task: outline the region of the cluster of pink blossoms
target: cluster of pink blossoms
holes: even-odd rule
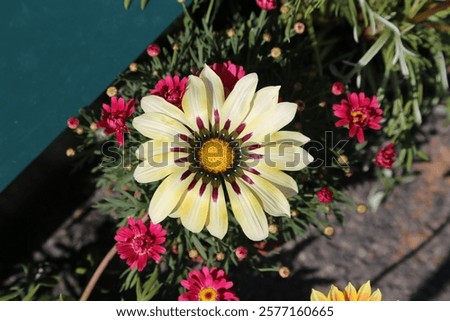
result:
[[[363,143],[365,141],[364,130],[369,129],[379,130],[381,127],[380,122],[383,116],[383,111],[381,108],[376,96],[371,97],[373,98],[366,97],[365,93],[355,93],[349,92],[346,99],[342,99],[340,104],[333,104],[334,115],[340,119],[335,124],[336,127],[348,126],[349,130],[349,137],[353,137],[356,135],[359,143]],[[394,150],[394,144],[390,143],[385,147],[379,150],[375,158],[375,166],[391,169],[396,157],[397,156]],[[345,89],[344,85],[338,81],[332,84],[331,92],[335,95],[340,95],[344,93]]]
[[[157,264],[161,260],[162,254],[166,253],[166,248],[162,245],[166,240],[167,231],[159,224],[153,224],[151,221],[147,227],[142,220],[136,220],[130,217],[128,220],[128,226],[121,227],[116,233],[115,240],[117,241],[116,248],[121,259],[125,260],[128,266],[132,269],[136,269],[140,272],[145,268],[149,260],[154,260]],[[179,296],[179,301],[224,301],[239,300],[235,294],[231,289],[233,282],[227,280],[227,277],[224,271],[215,267],[210,268],[204,267],[200,270],[193,270],[189,272],[187,279],[181,281],[181,285],[186,289],[185,293]]]

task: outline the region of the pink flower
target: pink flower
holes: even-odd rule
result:
[[[329,203],[333,201],[333,192],[327,187],[322,187],[317,193],[317,197],[320,202],[323,203]]]
[[[174,76],[168,75],[163,79],[160,79],[156,84],[155,88],[150,91],[151,94],[159,96],[163,98],[170,103],[180,108],[181,110],[181,102],[186,89],[186,86],[188,79],[187,77],[183,77],[182,79],[177,75]]]
[[[161,259],[161,254],[165,253],[166,249],[161,244],[165,243],[167,231],[159,224],[153,224],[151,221],[148,227],[144,224],[142,220],[136,220],[132,218],[128,218],[128,226],[121,227],[116,233],[115,240],[117,241],[116,248],[121,259],[125,260],[132,270],[136,268],[139,272],[143,270],[147,264],[148,260],[151,259],[158,263]]]
[[[396,154],[394,150],[394,145],[395,144],[391,143],[385,147],[380,149],[377,154],[375,160],[375,165],[379,167],[388,168],[386,169],[391,169],[397,155]]]
[[[244,260],[247,256],[248,252],[247,248],[243,246],[240,246],[235,249],[235,254],[239,261],[240,261]]]
[[[277,1],[275,0],[256,0],[257,5],[262,9],[268,11],[273,10],[277,8]]]
[[[226,273],[221,269],[204,267],[200,270],[189,271],[188,278],[181,281],[181,285],[188,291],[178,297],[178,301],[237,301],[239,300],[230,288],[233,286],[233,282],[226,280]]]
[[[339,82],[333,82],[331,90],[332,94],[338,96],[344,93],[345,89],[343,83]]]
[[[132,99],[127,102],[122,98],[117,99],[114,95],[111,99],[111,105],[103,104],[102,114],[102,118],[100,122],[97,122],[97,126],[100,128],[105,128],[105,134],[115,133],[117,142],[121,147],[124,143],[124,132],[130,132],[126,124],[126,120],[132,115],[135,109],[134,106],[134,99]]]
[[[233,89],[238,80],[245,76],[246,72],[242,66],[233,64],[231,61],[220,63],[214,63],[211,68],[219,77],[222,81],[225,91],[225,96],[227,96]]]
[[[376,130],[382,129],[379,123],[382,119],[383,111],[380,107],[376,96],[371,97],[373,98],[366,97],[364,93],[348,93],[348,99],[343,99],[340,104],[333,104],[334,116],[342,118],[335,123],[335,127],[349,126],[349,137],[353,137],[356,135],[359,143],[364,143],[364,129],[368,128]]]
[[[75,117],[71,117],[69,118],[68,118],[67,122],[67,126],[71,129],[76,129],[79,125],[79,119]]]
[[[160,46],[156,44],[150,44],[147,48],[147,52],[149,56],[154,57],[158,56],[160,52]]]

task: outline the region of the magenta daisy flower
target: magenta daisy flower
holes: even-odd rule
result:
[[[156,84],[155,89],[150,90],[150,94],[159,96],[163,98],[170,103],[182,109],[181,104],[183,96],[185,92],[188,80],[187,76],[180,79],[181,78],[177,75],[174,76],[168,75],[163,79],[159,80]]]
[[[246,71],[242,66],[233,64],[231,61],[220,63],[214,63],[211,68],[219,77],[222,81],[225,92],[226,97],[234,88],[239,79],[240,79],[246,75]]]
[[[102,118],[100,122],[97,122],[97,126],[100,128],[105,128],[105,134],[110,134],[115,133],[116,139],[120,147],[124,144],[124,132],[129,132],[129,129],[126,124],[126,120],[132,115],[135,109],[134,106],[134,99],[132,99],[127,102],[122,98],[117,99],[114,95],[111,99],[111,105],[103,104],[102,114]]]
[[[349,130],[349,137],[353,137],[356,135],[359,143],[364,143],[364,129],[368,128],[376,130],[382,129],[379,123],[382,119],[383,111],[380,107],[376,95],[371,98],[365,96],[365,94],[361,92],[362,93],[349,93],[347,99],[342,99],[341,104],[333,104],[334,116],[342,118],[335,123],[336,127],[348,126]]]
[[[225,272],[221,269],[204,267],[200,270],[189,271],[188,278],[181,281],[181,284],[187,291],[178,297],[178,301],[239,301],[234,292],[235,291],[230,290],[233,285],[233,282],[227,281]]]
[[[141,219],[137,220],[130,218],[128,220],[128,226],[123,226],[118,230],[114,239],[117,241],[117,251],[121,259],[125,260],[132,270],[136,268],[139,272],[143,270],[147,264],[148,260],[151,259],[158,263],[161,259],[161,254],[165,254],[166,250],[161,244],[165,243],[167,231],[159,224],[154,224],[150,222],[148,228]]]

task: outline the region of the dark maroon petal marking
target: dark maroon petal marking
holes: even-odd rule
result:
[[[260,172],[257,170],[253,168],[247,168],[246,170],[256,175],[260,175]]]
[[[248,145],[247,150],[254,150],[262,147],[262,145],[260,144],[254,144],[249,146]]]
[[[189,140],[188,136],[184,134],[180,134],[182,133],[178,134],[178,137],[182,140],[186,142],[190,141]]]
[[[224,125],[224,129],[227,130],[229,130],[231,124],[231,120],[228,119],[225,123]]]
[[[188,161],[188,157],[184,157],[182,158],[177,159],[173,162],[178,163],[183,163]]]
[[[196,118],[196,123],[199,129],[200,130],[201,130],[205,128],[204,125],[204,124],[201,118],[199,117]]]
[[[212,194],[212,198],[213,202],[217,202],[218,198],[219,194],[218,196],[219,191],[218,187],[213,187]]]
[[[196,181],[195,177],[191,182],[188,187],[188,191],[192,190],[195,186],[198,181],[197,179]]]
[[[248,157],[252,159],[262,159],[264,156],[265,155],[257,154],[249,154]]]
[[[215,124],[219,124],[220,120],[220,117],[218,109],[214,109],[214,118]]]
[[[203,196],[204,193],[207,185],[206,183],[202,183],[202,184],[199,191],[199,195],[200,197]]]
[[[193,173],[189,170],[188,170],[184,172],[181,177],[181,181],[185,180],[185,179],[191,175]]]
[[[186,152],[186,148],[182,147],[173,147],[168,150],[171,152]]]
[[[254,184],[253,180],[248,176],[245,174],[240,177],[246,182],[251,185]]]
[[[231,184],[233,189],[236,193],[236,194],[240,195],[241,193],[241,191],[239,185],[235,182],[234,182]]]
[[[245,142],[250,139],[253,135],[253,133],[249,133],[247,134],[242,138],[242,142]]]
[[[236,132],[239,134],[245,129],[246,125],[245,123],[241,123],[236,129]]]

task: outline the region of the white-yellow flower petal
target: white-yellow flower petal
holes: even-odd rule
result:
[[[260,176],[254,174],[250,172],[246,172],[246,176],[250,179],[244,180],[248,185],[251,190],[255,193],[262,202],[264,211],[273,216],[290,216],[290,206],[288,201],[281,191],[268,181]]]
[[[190,136],[191,134],[189,130],[180,122],[168,116],[164,115],[160,113],[153,113],[145,113],[133,119],[133,127],[137,130],[143,135],[147,137],[156,140],[169,141],[175,141],[180,133],[186,136]]]
[[[208,110],[209,119],[211,124],[215,124],[215,117],[219,116],[225,100],[224,91],[222,82],[218,75],[206,64],[203,70],[200,75],[200,79],[201,78],[205,85],[207,98]]]
[[[214,190],[211,195],[210,212],[206,222],[206,227],[210,233],[212,235],[220,239],[224,237],[228,229],[228,213],[226,205],[223,187],[221,185],[217,189],[215,196]]]
[[[286,197],[290,197],[298,194],[298,185],[296,181],[292,177],[278,169],[273,167],[268,166],[263,162],[259,162],[256,166],[252,167],[260,173],[260,176],[266,179],[276,186]]]
[[[297,108],[297,104],[284,102],[283,103],[279,103],[273,108],[256,119],[246,127],[245,132],[251,132],[252,134],[250,141],[257,142],[263,141],[265,137],[278,131],[284,127],[292,121],[296,113]],[[243,138],[244,132],[239,136]],[[245,143],[246,146],[250,143]]]
[[[175,154],[178,153],[181,155],[181,149],[187,148],[190,145],[186,142],[181,141],[177,142],[171,142],[156,140],[150,140],[140,145],[136,152],[136,157],[140,160],[152,159],[156,155],[158,155],[169,152],[174,151]],[[182,156],[178,157],[181,158]]]
[[[262,88],[255,93],[253,101],[252,100],[251,108],[244,122],[248,124],[252,122],[256,118],[262,114],[272,109],[276,106],[278,102],[279,92],[280,86],[270,86]]]
[[[304,135],[299,132],[289,131],[277,131],[271,135],[271,139],[270,140],[277,143],[292,143],[290,144],[301,146],[310,141],[310,138]]]
[[[203,128],[209,128],[208,108],[209,110],[205,84],[199,77],[195,76],[189,76],[189,78],[186,90],[182,100],[182,106],[188,123],[190,127],[195,130],[199,130]]]
[[[150,202],[149,211],[150,218],[154,223],[158,223],[165,219],[174,209],[177,204],[177,202],[186,191],[194,175],[190,175],[188,178],[182,179],[183,174],[188,168],[189,165],[186,161],[185,168],[179,167],[159,185]]]
[[[283,143],[281,144],[273,144],[267,145],[253,151],[252,152],[256,154],[263,155],[263,159],[257,161],[260,162],[264,161],[266,165],[277,168],[281,170],[291,171],[295,171],[300,170],[304,168],[313,161],[313,157],[305,150],[299,146],[288,144]]]
[[[206,220],[208,215],[211,196],[211,184],[202,185],[202,181],[198,181],[192,189],[186,192],[183,198],[179,203],[177,207],[174,211],[174,216],[179,216],[184,227],[192,232],[197,233],[201,231],[205,225]]]
[[[239,187],[239,192],[235,191],[230,183],[225,181],[227,191],[230,201],[233,213],[236,219],[241,226],[245,235],[250,239],[254,241],[259,241],[268,237],[268,224],[267,219],[260,202],[250,189],[244,184],[236,180],[235,184]]]
[[[142,98],[140,103],[143,110],[147,113],[153,113],[151,112],[161,113],[177,120],[183,124],[188,124],[186,118],[185,113],[176,106],[168,102],[163,98],[159,96],[154,95],[150,95]]]
[[[230,125],[229,132],[231,132],[239,126],[248,114],[255,92],[258,80],[257,74],[253,73],[245,76],[238,81],[224,103],[220,115],[220,127],[223,129],[227,121],[230,121]]]
[[[178,159],[183,158],[188,156],[190,154],[184,153],[175,153],[171,152],[169,153],[157,154],[146,160],[140,163],[136,168],[134,172],[134,179],[140,183],[148,183],[160,180],[165,177],[172,173],[177,169],[181,167],[185,167],[185,165],[176,162]]]

